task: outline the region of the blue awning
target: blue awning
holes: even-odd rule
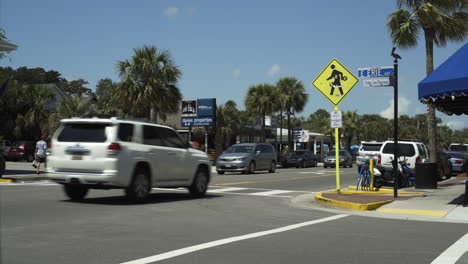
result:
[[[464,114],[468,114],[468,42],[444,62],[428,76],[418,84],[418,96],[420,101],[424,103],[430,103],[436,105],[437,109],[440,111],[450,115],[453,114],[459,115]]]

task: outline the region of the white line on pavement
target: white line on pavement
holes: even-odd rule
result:
[[[239,241],[268,235],[287,231],[311,225],[339,219],[349,215],[345,214],[338,215],[310,221],[291,225],[275,229],[253,233],[245,235],[235,237],[227,238],[205,243],[180,249],[171,251],[164,253],[148,257],[126,262],[120,264],[144,264],[151,263],[175,257],[197,251]]]
[[[321,175],[326,173],[320,172],[298,172],[301,174],[316,174]]]
[[[244,190],[246,190],[249,188],[234,187],[230,187],[228,188],[212,190],[209,190],[210,193],[215,193],[228,192]]]
[[[435,260],[430,263],[432,264],[455,264],[460,257],[466,252],[468,251],[468,233],[461,238],[457,241],[440,255]]]
[[[273,190],[271,191],[266,191],[262,192],[250,193],[251,195],[264,196],[276,195],[277,194],[290,193],[294,191],[280,190]]]

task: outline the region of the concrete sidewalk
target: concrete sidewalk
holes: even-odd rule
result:
[[[429,219],[440,220],[454,220],[468,223],[468,207],[463,207],[464,196],[465,192],[465,181],[461,181],[448,185],[439,185],[437,189],[418,189],[415,191],[422,191],[425,193],[407,200],[398,200],[382,206],[375,211],[381,213],[394,214],[403,217],[407,217],[408,215],[421,217]],[[415,190],[413,188],[406,190]]]

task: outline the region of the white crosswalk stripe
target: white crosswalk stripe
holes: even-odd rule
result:
[[[316,193],[311,191],[284,190],[276,190],[268,189],[252,188],[232,187],[210,186],[207,192],[208,194],[233,195],[253,196],[266,197],[288,198],[292,198],[302,194],[311,194]],[[44,181],[24,182],[18,182],[10,183],[0,182],[0,186],[60,186],[60,184],[45,180]],[[151,188],[157,192],[171,192],[175,191],[179,192],[187,192],[186,188],[169,189],[165,188]]]

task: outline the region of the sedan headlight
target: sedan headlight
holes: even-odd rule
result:
[[[243,161],[247,158],[245,157],[241,157],[243,158],[238,158],[234,160],[240,161]]]

